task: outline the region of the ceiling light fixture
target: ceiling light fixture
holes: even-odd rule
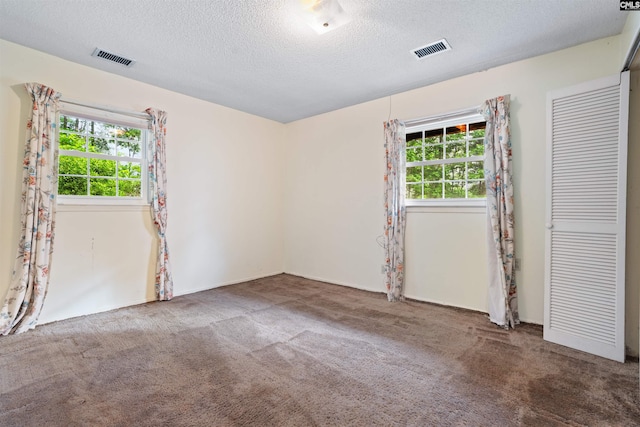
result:
[[[297,4],[298,15],[311,27],[319,34],[323,34],[336,28],[350,21],[350,17],[345,12],[337,0],[294,0]]]

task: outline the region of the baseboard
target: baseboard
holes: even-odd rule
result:
[[[38,319],[37,326],[53,323],[69,319],[92,315],[106,312],[128,307],[145,304],[156,300],[154,299],[150,300],[146,298],[136,298],[122,303],[111,306],[103,307],[96,311],[92,311],[87,313],[77,314],[69,316],[57,318],[41,321],[41,319]],[[45,302],[46,305],[46,299]]]
[[[201,288],[190,289],[184,292],[174,292],[174,297],[177,296],[188,295],[194,293],[205,291],[221,287],[242,283],[250,281],[262,279],[285,273],[282,271],[277,272],[273,272],[262,275],[257,276],[253,276],[246,278],[228,281],[212,285],[207,285]]]
[[[486,311],[478,308],[465,305],[452,305],[451,303],[447,303],[439,300],[421,297],[414,296],[405,294],[405,298],[416,301],[439,305],[441,306],[459,308],[475,312],[487,314]]]
[[[283,273],[313,280],[314,280],[336,285],[349,287],[370,292],[379,293],[385,293],[383,290],[377,291],[357,285],[349,283],[315,276],[311,276],[295,272],[285,272]],[[408,295],[405,295],[405,298],[412,300],[439,305],[447,307],[459,308],[485,314],[487,314],[486,311],[476,308],[464,305],[453,305],[449,303],[445,303],[441,301]],[[539,325],[543,324],[539,321],[523,318],[521,316],[520,321],[524,323]]]
[[[207,285],[200,288],[190,289],[184,292],[174,292],[174,296],[182,296],[226,286],[262,279],[282,274],[286,274],[336,285],[343,286],[370,292],[385,294],[383,290],[377,291],[355,284],[316,276],[312,276],[294,272],[276,271],[257,276],[252,276],[240,279],[236,279],[212,285]],[[46,322],[38,322],[38,326],[72,318],[101,313],[122,308],[143,304],[155,301],[155,298],[149,299],[144,298],[129,301],[119,305],[84,314],[45,321]],[[404,295],[408,299],[450,307],[460,308],[482,313],[487,313],[476,308],[461,305],[452,305],[436,300],[417,297],[409,295]],[[542,324],[538,321],[521,318],[520,320],[525,323],[540,325]]]
[[[148,299],[146,298],[134,299],[108,307],[102,308],[97,311],[92,311],[88,313],[79,314],[66,317],[57,318],[41,322],[39,319],[37,325],[43,325],[74,318],[96,314],[102,313],[123,308],[144,304],[156,301],[155,298]],[[263,275],[250,277],[242,279],[234,280],[212,285],[208,285],[204,287],[195,289],[191,289],[185,292],[174,293],[174,297],[191,294],[216,288],[265,278],[278,275],[283,274],[282,270],[277,272],[269,273]]]
[[[537,325],[542,326],[543,326],[543,322],[538,321],[536,320],[532,320],[525,318],[520,317],[520,322],[524,323]]]
[[[488,311],[464,305],[454,305],[440,301],[431,299],[427,299],[422,297],[416,297],[408,295],[405,295],[405,298],[422,302],[430,303],[439,305],[449,307],[459,308],[476,312],[486,314],[488,315]],[[541,327],[542,323],[540,321],[532,320],[526,318],[520,317],[520,322],[529,324],[540,325]]]
[[[294,272],[283,272],[286,274],[303,278],[336,285],[348,287],[370,292],[377,293],[386,293],[382,289],[378,291],[358,285],[324,278],[313,276],[306,275]]]

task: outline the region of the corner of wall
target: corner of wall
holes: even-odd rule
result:
[[[638,40],[640,37],[640,13],[629,12],[625,25],[621,34],[621,42],[620,46],[621,52],[621,60],[620,71],[624,68],[628,58],[633,54],[637,46]]]

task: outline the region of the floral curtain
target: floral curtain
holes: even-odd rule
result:
[[[515,276],[514,231],[514,205],[512,175],[512,152],[510,132],[510,96],[507,95],[488,100],[482,105],[481,110],[486,122],[484,167],[487,193],[487,236],[489,283],[489,315],[491,321],[507,329],[516,326],[519,322]]]
[[[24,332],[35,327],[45,299],[49,280],[55,223],[54,219],[55,215],[58,174],[58,152],[55,136],[56,116],[60,94],[52,89],[38,83],[27,83],[25,86],[33,101],[32,114],[27,124],[27,137],[23,165],[23,184],[21,214],[21,232],[17,255],[9,290],[0,312],[0,334],[5,335]]]
[[[405,195],[405,186],[406,142],[405,127],[403,123],[398,120],[394,120],[384,123],[386,163],[386,168],[384,178],[384,203],[386,219],[384,229],[385,268],[386,275],[385,284],[389,301],[403,300],[404,270],[404,242],[406,218]]]
[[[146,110],[150,117],[151,140],[148,166],[149,172],[149,184],[152,201],[152,214],[159,238],[159,246],[156,270],[155,287],[157,301],[171,300],[173,296],[173,281],[170,267],[168,246],[166,237],[167,221],[166,192],[167,183],[166,174],[166,153],[165,149],[166,131],[166,112],[150,108]]]

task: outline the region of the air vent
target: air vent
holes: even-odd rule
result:
[[[127,67],[131,67],[135,62],[135,60],[130,59],[108,52],[98,48],[96,48],[92,54],[92,56],[104,59],[113,62],[123,65]]]
[[[422,47],[412,50],[411,53],[415,55],[418,60],[422,59],[428,56],[432,56],[452,49],[445,39],[442,39],[438,41]]]

